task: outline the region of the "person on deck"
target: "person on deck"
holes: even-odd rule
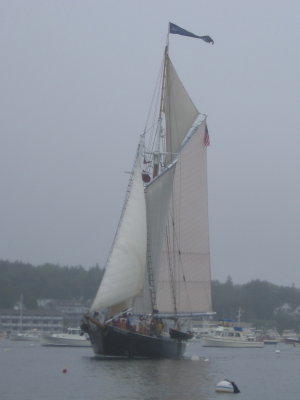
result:
[[[133,318],[131,313],[127,313],[126,326],[126,327],[128,330],[133,331],[135,330],[135,326]]]

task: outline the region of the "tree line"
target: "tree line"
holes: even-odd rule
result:
[[[10,309],[14,307],[22,294],[24,306],[30,309],[38,308],[38,299],[70,300],[81,301],[87,303],[93,299],[97,291],[103,275],[103,269],[97,265],[85,270],[81,265],[72,267],[47,264],[36,266],[26,263],[0,260],[0,308]],[[280,331],[287,328],[299,331],[300,323],[300,290],[293,286],[289,287],[279,286],[265,281],[255,280],[245,284],[234,284],[229,276],[225,283],[214,280],[212,284],[212,293],[213,309],[216,313],[216,319],[227,319],[236,320],[240,317],[241,321],[252,323],[258,328],[263,327],[275,327]],[[299,315],[296,311],[299,307]]]
[[[281,332],[285,329],[293,329],[298,332],[300,331],[300,290],[294,286],[289,287],[276,285],[266,281],[254,280],[245,284],[234,284],[229,276],[224,284],[217,281],[212,281],[212,291],[213,307],[217,314],[218,319],[229,319],[237,321],[240,317],[241,321],[248,322],[258,328],[275,328]]]
[[[72,267],[47,264],[36,266],[26,263],[18,262],[0,261],[0,308],[13,308],[16,303],[20,300],[20,296],[22,295],[24,306],[31,309],[37,308],[37,300],[42,299],[71,300],[79,300],[85,302],[94,298],[103,274],[103,270],[97,265],[86,270],[81,266]]]

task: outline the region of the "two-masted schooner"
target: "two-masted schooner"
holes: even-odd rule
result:
[[[100,286],[88,314],[83,317],[81,328],[89,335],[95,354],[106,356],[161,358],[181,357],[184,353],[187,341],[192,337],[188,322],[195,317],[212,315],[210,257],[209,244],[207,170],[207,147],[209,143],[206,115],[200,114],[187,93],[169,57],[169,34],[178,34],[202,39],[209,43],[214,43],[209,36],[197,36],[170,22],[159,88],[158,112],[154,113],[156,122],[151,125],[151,129],[146,128],[139,141],[120,220]]]

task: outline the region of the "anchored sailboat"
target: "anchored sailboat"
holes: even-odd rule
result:
[[[121,217],[101,283],[89,313],[83,317],[81,328],[88,333],[95,353],[99,355],[157,358],[181,357],[184,353],[187,340],[192,337],[187,321],[197,317],[212,315],[210,259],[208,227],[207,150],[209,139],[205,114],[199,113],[184,87],[169,57],[169,33],[200,38],[207,42],[214,43],[209,36],[197,36],[175,25],[170,23],[162,70],[156,123],[151,125],[151,129],[146,128],[139,141]]]

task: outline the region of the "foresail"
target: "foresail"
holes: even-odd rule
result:
[[[164,235],[166,227],[171,194],[172,190],[176,162],[174,162],[146,187],[145,190],[147,217],[148,246],[147,251],[147,270],[145,278],[145,283],[143,293],[135,299],[134,306],[135,312],[142,313],[152,313],[154,305],[152,295],[156,290],[156,283],[158,279],[160,257]]]
[[[212,310],[211,297],[211,280],[208,223],[208,200],[207,179],[206,148],[203,144],[206,122],[204,121],[185,143],[179,154],[174,180],[174,188],[171,203],[171,217],[164,243],[162,258],[162,266],[159,277],[157,293],[157,304],[160,312],[207,312]]]
[[[176,153],[178,150],[183,140],[195,121],[199,113],[189,96],[180,79],[168,55],[166,53],[166,79],[163,98],[163,109],[166,121],[166,153]],[[169,161],[170,157],[169,155],[166,160]]]
[[[113,311],[118,312],[118,304],[122,305],[140,292],[144,284],[146,261],[147,228],[146,225],[146,208],[144,192],[144,186],[142,180],[142,172],[140,164],[140,157],[138,156],[135,162],[129,193],[118,229],[110,256],[107,263],[104,276],[90,311],[96,311],[102,308],[116,306]]]

